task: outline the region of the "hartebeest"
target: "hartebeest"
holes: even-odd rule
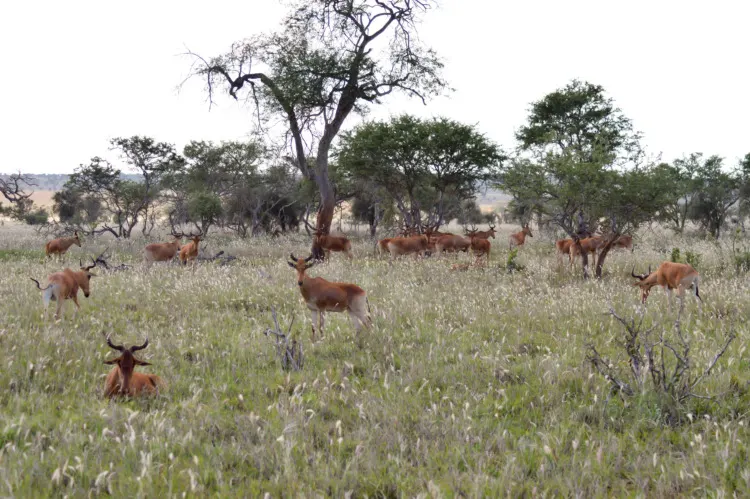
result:
[[[699,294],[699,289],[700,275],[691,265],[671,262],[663,262],[655,272],[651,272],[650,265],[648,273],[640,275],[636,275],[633,268],[630,275],[640,281],[632,285],[641,287],[641,295],[642,303],[645,304],[652,287],[659,285],[665,289],[668,299],[670,310],[672,306],[672,297],[671,293],[673,289],[677,289],[681,307],[681,309],[684,303],[684,291],[689,288],[694,288],[696,299],[700,307],[701,298]]]
[[[422,256],[429,247],[429,238],[423,234],[424,235],[415,236],[391,238],[386,243],[388,250],[392,258],[399,256],[411,254],[415,254],[415,257]]]
[[[572,239],[560,239],[555,242],[556,251],[558,263],[561,263],[564,255],[567,255],[570,261],[570,249],[574,242]]]
[[[446,235],[444,236],[440,236],[436,241],[435,245],[436,253],[439,254],[444,251],[449,252],[456,252],[460,251],[467,252],[471,245],[471,241],[469,238],[458,235]]]
[[[632,253],[633,249],[633,243],[632,236],[628,235],[621,235],[614,242],[612,247],[615,248],[629,249]]]
[[[192,239],[192,240],[180,248],[179,253],[179,258],[181,263],[185,265],[190,261],[194,266],[197,255],[198,257],[199,244],[201,240],[202,234],[194,235],[191,233],[188,237]]]
[[[323,337],[324,313],[328,311],[337,312],[348,311],[357,332],[363,327],[369,327],[372,323],[369,314],[369,306],[366,293],[362,288],[354,284],[348,283],[330,282],[320,277],[312,278],[306,275],[306,271],[314,265],[312,255],[304,259],[297,258],[291,253],[288,265],[297,271],[297,283],[303,298],[312,315],[312,341],[315,341],[316,324],[321,338]]]
[[[134,345],[129,348],[113,344],[107,335],[106,340],[109,347],[122,353],[119,357],[104,362],[103,364],[114,365],[105,380],[104,395],[111,398],[121,396],[133,396],[158,394],[160,388],[165,388],[166,384],[159,376],[134,372],[134,367],[152,365],[148,362],[142,361],[134,357],[135,352],[146,348],[149,343],[148,339],[140,346]]]
[[[470,239],[470,243],[472,252],[475,255],[477,263],[482,256],[486,256],[486,262],[489,266],[491,244],[489,239],[479,237],[472,235]]]
[[[72,299],[76,306],[74,313],[74,318],[80,306],[77,299],[78,290],[82,289],[85,297],[89,297],[90,293],[90,278],[97,275],[90,272],[96,266],[96,262],[92,260],[94,265],[84,267],[80,261],[80,270],[76,271],[66,268],[62,271],[48,275],[48,285],[44,288],[41,287],[39,281],[33,278],[30,279],[35,282],[38,289],[42,291],[44,307],[44,316],[46,320],[48,312],[48,308],[50,301],[57,301],[57,308],[54,317],[56,319],[61,318],[61,313],[65,300]]]
[[[171,242],[163,243],[155,243],[147,245],[145,248],[144,254],[146,263],[150,266],[154,262],[158,262],[171,261],[180,250],[182,234],[172,234],[175,239]]]
[[[526,237],[534,237],[528,224],[524,224],[520,232],[514,233],[509,236],[509,248],[512,249],[515,247],[524,246]]]
[[[582,251],[593,256],[593,265],[596,266],[597,257],[599,250],[604,246],[605,242],[604,238],[601,236],[592,236],[592,237],[581,239],[579,241]],[[581,253],[578,247],[575,243],[572,243],[569,250],[571,267],[573,265]]]
[[[496,233],[495,229],[495,225],[489,224],[489,231],[478,231],[476,228],[468,229],[465,228],[465,235],[471,237],[476,237],[482,239],[489,239],[490,237],[494,239]]]
[[[326,260],[330,260],[330,256],[331,252],[344,252],[350,260],[353,258],[351,242],[345,236],[334,236],[321,234],[319,231],[314,234],[313,245],[325,252],[325,256]]]
[[[81,248],[81,242],[77,231],[75,231],[73,237],[65,238],[58,238],[50,241],[45,244],[45,253],[48,258],[52,258],[52,255],[57,255],[61,258],[74,243]]]

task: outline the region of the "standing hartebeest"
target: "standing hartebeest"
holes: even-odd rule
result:
[[[489,239],[490,237],[494,239],[496,233],[495,229],[495,225],[489,224],[489,231],[479,231],[475,228],[470,229],[464,228],[465,235],[471,237],[476,237],[482,239]]]
[[[699,294],[699,289],[700,275],[691,265],[671,262],[664,262],[652,273],[650,265],[648,273],[640,275],[636,275],[633,268],[630,275],[640,281],[632,285],[641,287],[642,303],[645,304],[652,287],[659,285],[663,287],[667,295],[670,311],[672,307],[672,297],[671,293],[673,289],[677,289],[681,310],[684,303],[684,291],[689,288],[694,288],[695,292],[695,296],[700,308],[701,298]]]
[[[348,311],[357,332],[361,330],[362,326],[369,327],[372,323],[369,314],[369,306],[366,293],[363,289],[354,284],[328,281],[320,277],[312,278],[306,275],[306,271],[314,265],[312,255],[304,259],[298,259],[291,253],[288,265],[297,271],[297,283],[303,298],[312,315],[312,341],[315,341],[316,323],[321,338],[323,337],[324,313],[328,311],[337,312]]]
[[[528,223],[522,226],[522,230],[520,232],[514,233],[509,236],[509,249],[514,249],[512,248],[522,246],[525,244],[525,240],[526,236],[533,237],[531,230]]]
[[[180,250],[182,234],[173,233],[174,240],[166,243],[153,243],[146,246],[144,253],[145,260],[148,266],[155,262],[171,261]]]
[[[322,233],[316,231],[313,237],[313,246],[321,249],[321,253],[325,251],[325,259],[329,261],[331,252],[344,252],[351,261],[353,257],[351,242],[345,236],[335,236],[320,234]]]
[[[62,260],[62,257],[73,244],[75,244],[81,248],[81,242],[77,231],[75,231],[73,237],[65,238],[58,238],[50,241],[45,244],[45,253],[48,258],[50,258],[54,255],[58,255]]]
[[[428,236],[423,234],[423,235],[404,237],[388,238],[385,244],[392,258],[399,256],[415,253],[415,257],[424,256],[424,253],[429,249],[429,240]],[[381,242],[381,248],[383,243]]]
[[[76,271],[66,268],[62,271],[48,275],[48,286],[43,289],[35,278],[30,279],[36,283],[37,288],[43,292],[44,314],[45,320],[48,313],[48,308],[50,301],[57,301],[57,308],[54,317],[56,319],[61,318],[61,313],[65,300],[72,299],[76,306],[74,313],[74,318],[80,306],[77,297],[79,288],[83,290],[85,298],[90,296],[90,278],[97,275],[90,272],[96,266],[96,262],[92,260],[94,265],[84,267],[80,261],[80,270]]]
[[[592,236],[592,237],[580,239],[579,242],[581,247],[581,251],[575,243],[571,244],[569,249],[571,266],[574,266],[575,262],[580,255],[582,251],[593,256],[593,266],[595,267],[599,250],[605,245],[605,239],[601,236]]]
[[[180,262],[185,266],[190,261],[194,267],[195,261],[198,255],[199,246],[200,240],[201,242],[202,233],[195,235],[191,234],[186,237],[193,239],[192,240],[180,248],[179,253]]]
[[[148,339],[140,346],[134,345],[129,348],[113,344],[107,335],[106,340],[109,347],[122,353],[119,357],[103,362],[109,365],[114,365],[105,380],[104,393],[105,397],[128,396],[138,396],[144,394],[158,394],[159,388],[163,388],[167,385],[159,376],[134,372],[134,367],[152,365],[149,363],[135,358],[133,354],[137,351],[144,349],[148,346]]]
[[[448,252],[467,252],[471,245],[471,241],[469,238],[459,235],[444,235],[436,239],[435,246],[436,254],[440,254],[445,251]]]

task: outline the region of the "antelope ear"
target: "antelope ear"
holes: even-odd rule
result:
[[[115,358],[117,359],[113,359],[102,362],[105,364],[111,365],[118,364],[120,359],[119,358]]]
[[[135,365],[148,366],[153,364],[150,363],[145,361],[137,360],[139,359],[134,359],[135,363]]]

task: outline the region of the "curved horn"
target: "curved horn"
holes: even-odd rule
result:
[[[144,349],[148,346],[149,342],[148,338],[146,338],[145,342],[141,345],[139,346],[135,345],[130,348],[131,352],[133,352]]]
[[[640,276],[635,274],[634,271],[634,266],[633,264],[633,268],[631,272],[632,277],[636,278],[640,278]]]
[[[123,351],[124,347],[121,345],[116,345],[111,342],[109,335],[106,335],[102,332],[106,339],[107,345],[111,348],[119,351]]]
[[[292,253],[290,253],[290,258],[295,262],[299,261],[298,260],[298,258]]]
[[[95,260],[92,258],[93,265],[84,267],[82,265],[82,268],[85,268],[86,271],[88,271],[96,267],[97,264]]]
[[[313,259],[313,255],[311,254],[309,257],[305,258],[305,262],[309,262]]]

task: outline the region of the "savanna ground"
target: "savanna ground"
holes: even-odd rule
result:
[[[356,239],[353,263],[335,254],[332,262],[312,268],[310,275],[357,283],[368,291],[375,325],[357,341],[347,315],[328,313],[326,338],[311,346],[309,314],[301,301],[294,273],[285,262],[290,252],[306,255],[310,244],[303,234],[272,240],[209,236],[209,251],[223,249],[240,258],[228,267],[201,263],[194,272],[175,265],[158,265],[92,278],[92,293],[75,320],[69,303],[65,320],[43,322],[41,295],[28,277],[40,279],[63,266],[43,260],[43,238],[30,229],[6,224],[0,231],[0,496],[99,495],[165,497],[187,495],[206,496],[370,496],[539,495],[608,496],[747,495],[750,491],[748,416],[750,401],[747,343],[748,277],[735,272],[727,245],[648,231],[639,234],[635,251],[611,254],[603,281],[590,281],[557,266],[551,242],[536,234],[519,253],[525,271],[510,275],[496,267],[504,263],[509,225],[494,240],[493,269],[449,272],[453,257],[390,262],[373,258],[371,241]],[[714,400],[690,399],[681,410],[685,417],[679,424],[667,424],[658,398],[649,390],[628,398],[612,392],[612,386],[585,360],[589,342],[624,373],[628,370],[621,325],[606,313],[610,304],[623,316],[635,316],[640,298],[629,277],[632,263],[641,271],[668,258],[673,247],[701,253],[703,312],[689,299],[683,321],[696,372],[702,372],[733,327],[738,336],[697,394],[719,396]],[[141,358],[154,364],[138,370],[159,374],[169,383],[168,390],[155,399],[112,402],[101,397],[107,359],[115,356],[102,339],[102,331],[127,345],[151,339]],[[304,344],[305,362],[302,372],[283,372],[265,330],[272,325],[270,307],[275,306],[284,329],[294,317],[293,334]],[[111,263],[140,263],[143,241],[105,241],[88,239],[65,258],[71,267],[110,246]],[[671,330],[677,311],[668,312],[664,291],[655,288],[646,310],[646,323]]]

